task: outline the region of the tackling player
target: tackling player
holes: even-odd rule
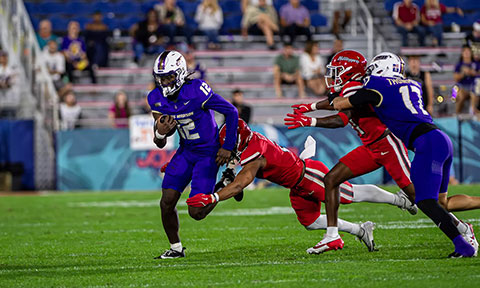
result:
[[[415,194],[414,187],[410,180],[410,162],[408,158],[407,150],[404,145],[378,118],[372,108],[368,106],[361,109],[346,110],[335,115],[321,118],[306,117],[303,113],[324,109],[332,110],[333,108],[330,104],[331,99],[314,103],[293,105],[295,114],[288,114],[284,120],[289,129],[309,126],[329,128],[339,128],[350,124],[362,141],[363,145],[356,148],[343,157],[339,161],[325,177],[325,188],[327,195],[326,203],[329,203],[328,193],[335,193],[343,182],[376,170],[383,166],[403,191],[398,192],[399,196],[406,197],[405,192],[413,202]],[[327,72],[325,76],[327,87],[342,97],[348,97],[363,87],[361,81],[365,74],[367,61],[361,53],[353,50],[343,50],[335,55],[327,66]],[[321,244],[329,243],[332,247],[336,242],[341,243],[338,239],[330,236],[339,235],[335,228],[329,228],[325,238],[318,244],[320,248],[313,253],[324,253],[327,246]],[[417,214],[417,208],[413,205],[407,209],[412,214]],[[334,227],[333,221],[329,219],[329,227]]]
[[[476,256],[478,245],[475,249],[472,239],[476,242],[471,225],[462,224],[471,240],[467,242],[455,225],[456,220],[438,204],[439,193],[446,193],[448,188],[449,174],[453,156],[453,148],[450,138],[436,126],[428,112],[423,108],[421,87],[416,81],[404,78],[404,61],[397,55],[390,53],[382,53],[374,57],[367,70],[367,76],[364,80],[364,88],[348,98],[335,98],[333,104],[335,109],[342,110],[367,104],[373,105],[378,117],[415,153],[411,168],[416,194],[415,204],[452,240],[456,250],[448,256],[452,258]],[[326,195],[335,200],[327,204],[327,218],[335,217],[335,213],[328,213],[338,207],[338,202],[333,195]]]
[[[326,229],[327,225],[325,216],[320,214],[321,202],[325,201],[324,178],[329,169],[322,162],[309,159],[302,160],[295,154],[289,150],[276,144],[257,132],[252,132],[245,122],[239,118],[238,138],[235,152],[242,168],[236,177],[234,181],[218,192],[213,194],[198,194],[186,200],[189,207],[210,207],[218,202],[233,197],[254,181],[255,177],[265,179],[290,189],[290,201],[297,215],[299,222],[309,230]],[[372,185],[355,185],[345,182],[340,185],[340,200],[342,204],[348,204],[354,202],[365,202],[386,203],[404,208],[412,205],[407,197],[390,193]],[[339,220],[339,229],[357,236],[365,244],[370,252],[374,250],[373,232],[374,224],[368,221],[362,224],[356,224],[343,220]],[[220,141],[225,140],[226,130],[224,126],[220,132]],[[313,248],[308,248],[307,253],[312,253]],[[330,247],[331,251],[339,247]],[[343,241],[340,248],[343,248]]]
[[[149,93],[148,100],[155,122],[154,130],[155,134],[154,142],[159,148],[163,148],[166,144],[168,136],[172,135],[176,128],[180,136],[180,146],[166,168],[162,186],[162,196],[160,204],[163,227],[171,244],[171,248],[155,259],[159,259],[185,257],[185,253],[178,234],[179,224],[176,204],[186,186],[191,182],[190,198],[199,193],[213,193],[218,167],[227,162],[235,145],[237,129],[238,113],[235,107],[213,91],[206,82],[196,79],[192,80],[188,78],[185,58],[178,51],[166,51],[161,53],[154,62],[153,75],[156,88]],[[225,116],[226,128],[225,142],[221,146],[218,139],[218,128],[214,118],[214,110]],[[213,209],[213,205],[209,207],[188,207],[189,215],[196,220],[202,219]]]

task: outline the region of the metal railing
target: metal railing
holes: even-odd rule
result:
[[[35,123],[35,180],[37,189],[54,189],[55,173],[55,156],[53,136],[59,126],[58,117],[58,96],[42,56],[42,52],[37,42],[36,35],[22,0],[0,0],[0,43],[9,56],[9,62],[16,67],[21,86],[21,109],[20,117],[26,119],[33,119]]]

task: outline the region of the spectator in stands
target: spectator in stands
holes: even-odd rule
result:
[[[424,27],[420,25],[420,10],[417,5],[410,0],[403,0],[403,2],[399,2],[395,3],[393,11],[393,18],[397,27],[398,32],[402,35],[402,46],[408,46],[408,33],[416,33],[418,37],[418,41],[421,46],[425,46],[425,31]]]
[[[341,38],[337,37],[336,38],[333,43],[332,52],[327,58],[327,64],[329,64],[334,56],[335,56],[335,54],[343,50],[344,49],[343,45],[343,41]]]
[[[130,32],[133,37],[134,41],[134,61],[138,64],[144,54],[153,55],[159,54],[165,50],[163,43],[163,38],[157,12],[151,8],[147,13],[145,19],[135,24],[131,27]]]
[[[181,50],[185,58],[190,79],[199,79],[206,80],[207,77],[206,72],[206,66],[196,60],[195,55],[193,49],[187,49]]]
[[[176,6],[176,0],[165,0],[163,4],[159,4],[155,5],[155,9],[158,13],[160,22],[162,26],[162,30],[166,31],[169,38],[169,46],[174,46],[175,44],[174,37],[177,35],[182,35],[186,37],[187,42],[189,46],[192,46],[191,30],[186,24],[184,14],[180,7]]]
[[[478,112],[476,104],[477,100],[473,92],[473,86],[476,74],[480,70],[477,64],[473,60],[472,52],[470,46],[463,46],[461,56],[459,61],[455,67],[454,79],[458,88],[456,103],[456,111],[457,115],[461,113],[465,102],[470,97],[471,105],[471,109],[476,115]]]
[[[129,106],[128,97],[124,91],[118,91],[114,97],[114,102],[109,111],[109,115],[108,116],[111,121],[113,127],[120,128],[124,128],[128,127],[128,119],[131,115],[131,111]]]
[[[300,0],[290,0],[290,3],[285,4],[281,7],[280,12],[280,24],[282,28],[282,35],[289,35],[289,42],[293,45],[294,40],[297,35],[304,35],[307,37],[307,41],[311,41],[310,22],[310,15],[308,9],[304,6],[300,4]]]
[[[437,0],[426,0],[424,4],[421,9],[421,18],[422,24],[426,27],[426,31],[434,36],[433,46],[442,46],[443,35],[443,27],[442,14],[449,13],[456,13],[463,17],[463,10],[457,7],[447,7],[443,4],[442,4]]]
[[[109,36],[109,29],[107,25],[103,22],[103,14],[99,11],[94,12],[92,22],[88,23],[85,28],[85,35],[87,50],[87,56],[91,64],[100,67],[107,67],[108,65],[109,45],[107,41]]]
[[[222,10],[218,4],[218,0],[203,0],[201,4],[197,8],[195,16],[195,19],[199,26],[198,25],[199,30],[203,32],[207,36],[208,40],[208,48],[214,50],[220,48],[218,38],[219,31],[223,23],[223,14]]]
[[[50,21],[51,20],[45,19],[40,21],[39,26],[39,30],[37,34],[37,39],[40,49],[43,50],[44,48],[50,40],[58,41],[58,37],[52,33],[52,25]]]
[[[54,40],[49,40],[47,48],[43,52],[43,58],[46,62],[47,68],[52,78],[55,87],[59,94],[63,95],[64,89],[69,89],[67,84],[63,79],[65,75],[66,70],[65,65],[65,58],[63,54],[58,51],[58,43]]]
[[[68,25],[67,32],[67,36],[64,37],[61,48],[65,56],[66,62],[66,71],[71,83],[75,83],[75,80],[73,71],[76,70],[80,71],[87,70],[89,73],[92,83],[97,83],[96,78],[92,66],[89,62],[86,53],[86,47],[85,43],[79,36],[80,30],[80,26],[78,22],[74,21],[70,21]]]
[[[465,39],[465,43],[463,44],[470,46],[472,50],[474,61],[476,61],[480,62],[480,20],[479,20],[475,22],[474,21],[472,33],[468,34]]]
[[[241,9],[242,13],[244,13],[246,9],[249,5],[257,6],[259,2],[259,0],[241,0]],[[266,4],[269,5],[273,5],[273,0],[266,0]]]
[[[272,5],[268,5],[265,0],[258,0],[258,5],[248,5],[244,13],[241,24],[242,30],[242,34],[245,38],[248,33],[256,35],[265,35],[267,45],[270,50],[275,50],[274,33],[279,31],[277,16],[275,9]]]
[[[235,89],[232,94],[232,98],[231,103],[237,108],[239,117],[240,118],[242,119],[248,124],[251,118],[251,107],[243,102],[243,91],[239,89]]]
[[[350,5],[349,5],[351,1],[347,0],[330,0],[331,8],[334,12],[333,13],[332,21],[333,19],[332,28],[332,33],[338,37],[341,32],[345,29],[348,24],[350,20],[352,15],[352,11]],[[341,23],[343,24],[339,24],[341,20],[343,20]]]
[[[82,117],[82,111],[81,107],[77,104],[76,99],[74,92],[70,89],[65,95],[62,103],[60,104],[59,111],[60,126],[62,130],[71,130],[80,127],[79,121]]]
[[[422,89],[423,105],[426,110],[433,116],[433,101],[434,103],[433,97],[434,91],[431,77],[430,72],[421,70],[421,63],[419,55],[409,55],[408,58],[408,69],[406,73],[407,77],[414,80],[418,82],[422,85]]]
[[[301,54],[300,59],[300,67],[302,79],[305,81],[307,87],[313,91],[315,95],[319,96],[324,94],[325,90],[325,84],[324,77],[322,72],[324,65],[323,60],[318,53],[318,43],[314,42],[307,42],[305,46],[304,53]]]
[[[298,57],[293,54],[293,48],[291,44],[285,43],[283,49],[282,54],[278,55],[275,59],[274,70],[274,84],[276,96],[280,98],[283,97],[281,86],[282,84],[291,85],[297,85],[298,89],[298,94],[300,98],[305,98],[304,83],[301,77]]]
[[[16,74],[15,70],[9,63],[8,58],[8,54],[4,51],[0,50],[0,118],[15,118],[17,113],[17,109],[20,103],[20,96],[18,87],[16,79]]]

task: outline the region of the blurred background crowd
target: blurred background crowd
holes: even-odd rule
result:
[[[326,65],[334,54],[344,48],[358,49],[367,56],[369,47],[367,41],[368,32],[360,29],[369,16],[373,19],[374,46],[401,54],[408,61],[408,76],[422,83],[426,109],[436,117],[465,113],[477,116],[480,110],[480,5],[477,1],[451,0],[355,1],[333,0],[236,0],[87,1],[49,1],[27,0],[25,5],[35,29],[39,45],[61,102],[59,109],[62,130],[85,126],[101,126],[126,127],[130,115],[149,112],[142,98],[152,88],[150,66],[156,55],[166,49],[176,49],[184,54],[193,77],[207,80],[218,94],[233,100],[237,94],[238,105],[253,105],[262,107],[258,117],[250,108],[248,114],[256,122],[275,122],[279,119],[267,108],[275,98],[274,104],[287,107],[296,98],[316,98],[325,95],[324,73]],[[18,117],[15,107],[21,105],[16,87],[22,84],[15,80],[15,67],[8,66],[8,52],[0,51],[0,116],[12,118]],[[367,15],[362,15],[362,4],[368,9]]]

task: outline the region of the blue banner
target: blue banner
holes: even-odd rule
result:
[[[11,169],[13,165],[19,165],[23,167],[22,181],[22,190],[35,190],[34,171],[34,124],[32,120],[20,120],[16,121],[6,120],[0,120],[0,164],[7,167],[7,169]]]
[[[169,161],[176,150],[155,149],[148,151],[134,151],[129,148],[129,131],[125,129],[106,129],[104,130],[78,130],[57,132],[57,189],[62,190],[160,190],[162,181],[162,175],[159,171],[163,164]],[[334,166],[340,158],[361,144],[360,140],[353,129],[349,127],[338,129],[330,129],[308,128],[289,130],[284,126],[260,125],[251,125],[252,130],[260,132],[280,145],[288,148],[297,153],[301,152],[306,139],[309,134],[317,140],[317,152],[314,159],[322,161],[330,168]],[[480,164],[480,148],[474,143],[480,143],[480,124],[476,122],[464,122],[462,130],[463,134],[464,177],[465,183],[480,182],[479,168]],[[455,154],[455,170],[458,175],[458,124],[456,118],[438,119],[437,124],[450,136],[454,144]],[[369,174],[353,179],[351,183],[364,184],[362,183],[380,184],[384,183],[384,173],[382,168]]]

